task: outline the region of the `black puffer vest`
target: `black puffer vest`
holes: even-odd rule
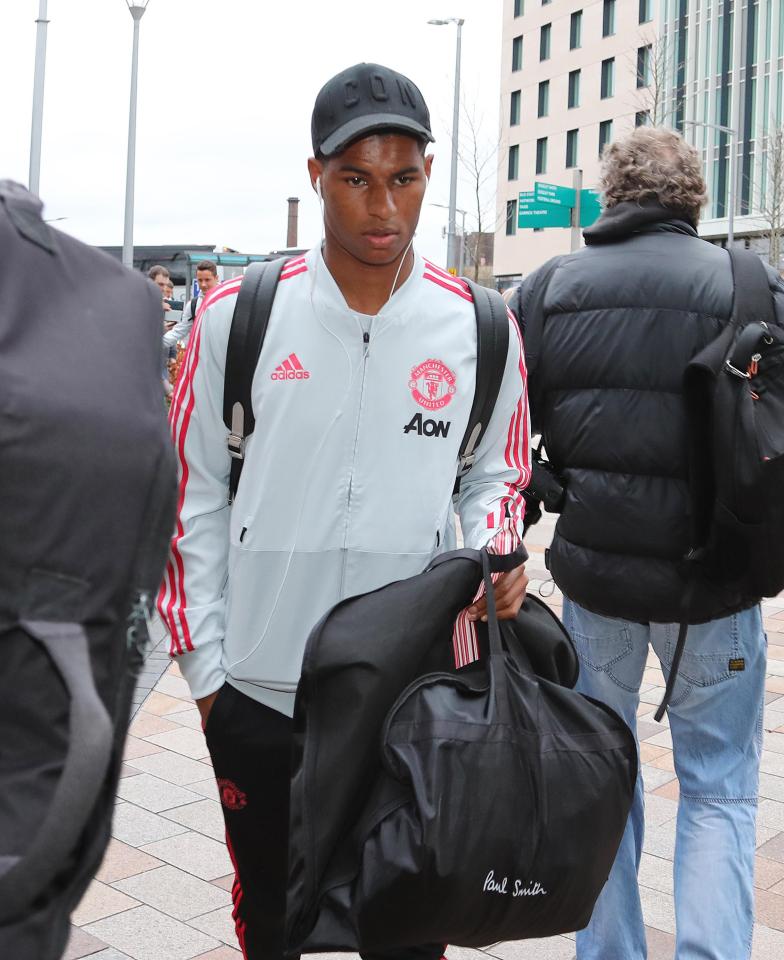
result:
[[[566,499],[549,554],[549,567],[557,584],[569,598],[595,613],[640,622],[677,622],[683,617],[682,602],[686,583],[683,559],[689,548],[689,499],[686,426],[682,381],[687,361],[719,332],[732,312],[732,276],[727,252],[700,239],[691,223],[660,207],[623,203],[607,212],[585,235],[588,248],[564,258],[551,278],[544,303],[545,320],[538,373],[541,400],[536,412],[550,459],[568,482]],[[704,582],[697,585],[689,619],[698,623],[730,614],[752,604],[749,598],[723,594]]]

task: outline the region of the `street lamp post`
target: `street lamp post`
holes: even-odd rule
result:
[[[737,144],[738,130],[727,126],[700,121],[685,120],[685,125],[696,126],[717,130],[726,134],[730,139],[730,153],[729,176],[728,199],[727,203],[728,209],[728,226],[727,247],[730,248],[734,242],[734,230],[735,198],[737,175]]]
[[[456,223],[456,204],[460,97],[461,41],[461,33],[464,19],[452,17],[443,19],[434,19],[427,21],[431,25],[448,25],[453,23],[457,25],[456,50],[452,136],[451,171],[450,182],[449,215],[447,261],[447,269],[453,272],[457,272],[459,258],[457,248]]]
[[[461,233],[459,249],[457,275],[462,276],[465,265],[465,243],[466,239],[465,224],[466,211],[456,207],[455,212],[461,214]],[[449,206],[447,205],[431,202],[430,205],[439,208],[449,210]]]
[[[124,266],[133,269],[134,260],[133,253],[134,190],[135,180],[135,157],[138,66],[139,28],[140,21],[146,10],[150,0],[125,0],[133,19],[133,36],[129,122],[127,162],[123,249],[122,260]]]
[[[38,196],[40,189],[40,169],[45,71],[47,32],[48,23],[47,14],[47,0],[39,0],[39,10],[37,23],[32,117],[31,134],[31,142],[29,164],[29,191]]]

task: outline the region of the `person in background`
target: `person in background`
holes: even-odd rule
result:
[[[163,341],[164,349],[174,348],[177,343],[187,344],[196,314],[205,296],[218,286],[219,282],[217,267],[213,261],[203,260],[197,265],[196,276],[199,292],[186,305],[183,311],[182,319],[175,324],[164,334]]]

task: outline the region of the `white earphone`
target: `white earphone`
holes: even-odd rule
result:
[[[321,184],[321,178],[320,176],[316,178],[315,185],[315,190],[318,197],[320,201],[324,198],[322,197]]]

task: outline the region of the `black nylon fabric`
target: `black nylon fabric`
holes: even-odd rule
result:
[[[40,203],[20,186],[0,181],[0,248],[3,252],[0,305],[0,650],[4,656],[0,680],[0,956],[23,960],[53,960],[62,954],[68,933],[68,918],[96,870],[106,846],[135,679],[146,634],[141,597],[155,598],[174,521],[176,471],[165,416],[160,378],[161,302],[152,284],[100,252],[48,227],[40,217]],[[30,627],[33,622],[82,644],[91,675],[79,678],[97,691],[96,704],[106,725],[107,759],[97,782],[85,783],[79,800],[52,814],[52,802],[65,765],[75,707],[51,658]],[[75,841],[62,860],[40,875],[26,868],[26,855],[51,820],[54,830],[75,832]],[[33,893],[13,916],[7,916],[11,893],[18,893],[14,863]]]
[[[426,573],[337,605],[310,634],[295,709],[287,933],[289,953],[344,950],[379,951],[435,942],[478,947],[498,940],[548,936],[584,927],[609,872],[625,826],[637,772],[636,746],[629,730],[611,710],[568,689],[576,681],[575,655],[564,626],[534,603],[505,632],[505,652],[499,655],[490,638],[490,657],[461,671],[454,670],[451,639],[455,615],[472,600],[480,579],[479,554],[464,550],[444,557]],[[548,680],[534,673],[532,661],[540,665]],[[529,631],[537,636],[527,655]]]
[[[687,575],[683,561],[690,545],[690,512],[687,422],[682,382],[688,362],[723,330],[732,312],[732,276],[727,252],[699,239],[692,225],[661,207],[620,204],[585,233],[587,248],[562,259],[551,279],[545,299],[545,318],[538,371],[540,408],[533,412],[542,427],[549,460],[566,481],[566,498],[548,557],[554,580],[571,599],[595,613],[640,622],[679,622]],[[753,598],[701,581],[695,586],[691,622],[702,622],[735,612],[753,603]]]

